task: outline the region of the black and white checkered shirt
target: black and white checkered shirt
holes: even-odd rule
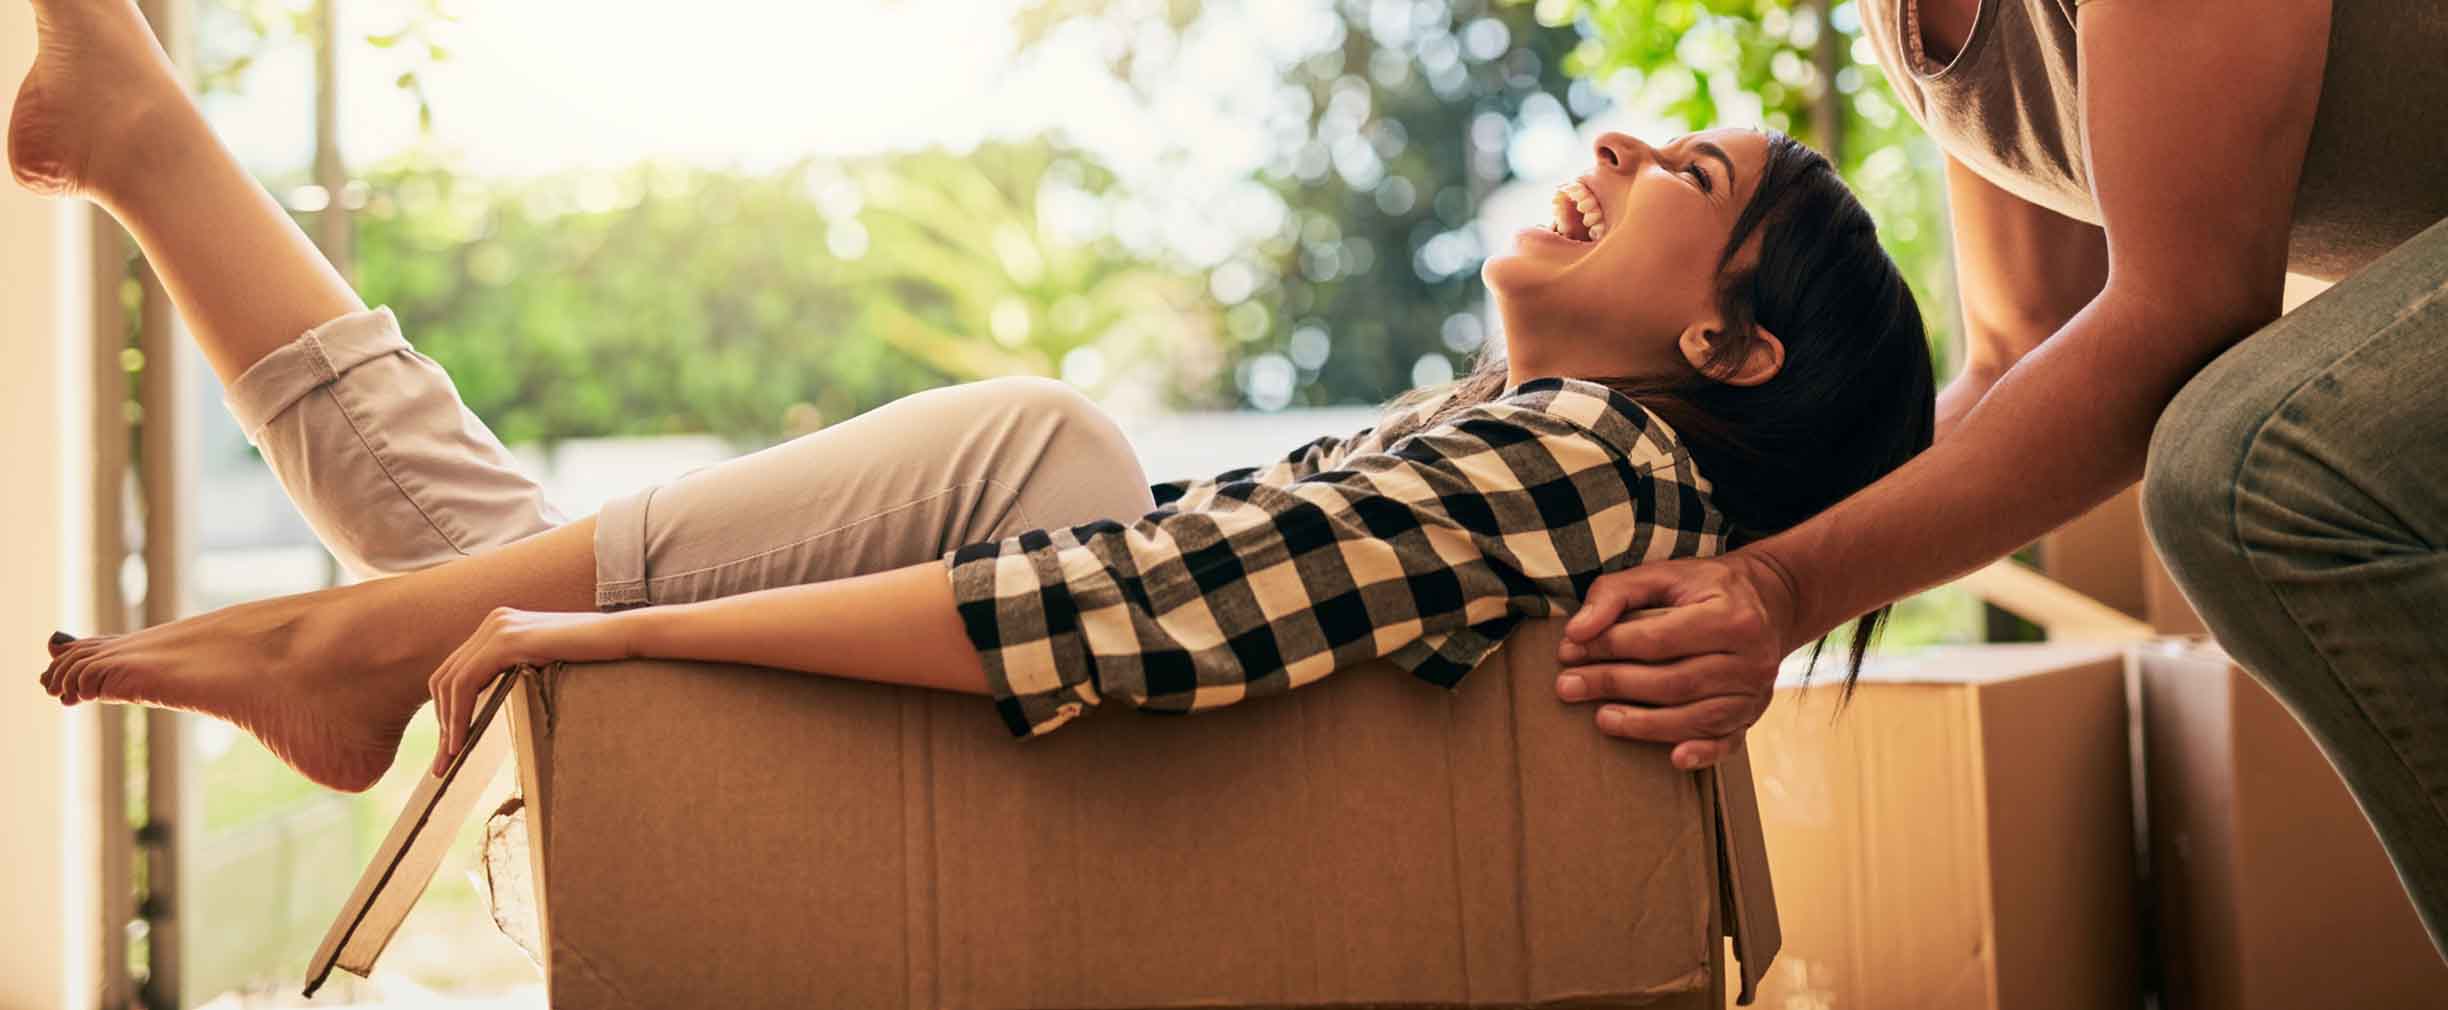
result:
[[[944,557],[966,631],[981,656],[996,707],[1015,736],[1043,734],[1109,697],[1152,712],[1189,713],[1289,690],[1346,667],[1383,657],[1438,686],[1453,687],[1523,619],[1571,612],[1598,575],[1651,560],[1713,554],[1723,550],[1726,527],[1690,457],[1666,423],[1605,385],[1573,379],[1531,379],[1419,431],[1398,434],[1439,405],[1436,399],[1391,413],[1378,426],[1304,445],[1274,464],[1152,486],[1159,508],[1132,522],[1102,521],[958,547]]]

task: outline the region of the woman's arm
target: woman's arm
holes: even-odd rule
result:
[[[942,561],[848,579],[604,615],[496,611],[437,672],[431,685],[446,733],[441,762],[450,760],[481,689],[508,666],[652,656],[754,664],[989,696],[1015,736],[1043,734],[1111,697],[1133,706],[1190,713],[1292,689],[1364,660],[1386,658],[1429,682],[1451,687],[1521,619],[1577,598],[1608,564],[1667,556],[1694,543],[1711,550],[1723,532],[1710,513],[1679,509],[1687,467],[1636,421],[1589,394],[1548,383],[1497,402],[1290,484],[1228,483],[1203,511],[1158,510],[1129,523],[1106,521],[962,546]],[[1636,522],[1640,513],[1672,518],[1675,522]]]
[[[1603,581],[1568,627],[1564,661],[1622,659],[1575,671],[1596,685],[1569,698],[1612,697],[1647,705],[1607,707],[1600,724],[1618,735],[1676,743],[1678,762],[1714,762],[1766,707],[1780,657],[1855,615],[1975,568],[2028,542],[2137,479],[2157,415],[2187,378],[2223,349],[2278,315],[2292,209],[2326,62],[2329,5],[2319,0],[2097,0],[2080,7],[2077,42],[2091,171],[2108,241],[2109,276],[2101,293],[2054,337],[2011,367],[1947,438],[1889,477],[1793,530],[1720,558],[1635,569]],[[1625,608],[1663,608],[1616,625]]]
[[[942,561],[930,561],[898,569],[824,582],[782,587],[690,603],[599,613],[533,612],[499,608],[439,667],[429,683],[443,735],[435,766],[437,775],[464,741],[477,696],[502,670],[515,666],[647,657],[755,665],[870,681],[983,695],[990,692],[979,655],[964,632]]]
[[[982,695],[988,691],[979,655],[964,635],[942,561],[932,560],[898,569],[823,582],[777,588],[675,606],[640,608],[618,614],[634,621],[634,641],[639,655],[771,667],[861,680]]]
[[[2042,208],[2001,189],[1949,156],[1946,160],[1946,183],[1955,251],[1955,271],[1964,321],[1964,361],[1956,379],[1938,396],[1937,437],[1943,439],[2012,366],[2054,334],[2101,292],[2107,273],[2107,243],[2101,229]]]

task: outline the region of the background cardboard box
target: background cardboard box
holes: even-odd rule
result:
[[[2123,653],[2113,646],[1990,645],[1935,650],[1907,659],[1876,659],[1840,716],[1841,671],[1824,664],[1806,688],[1789,675],[1772,707],[1747,738],[1780,899],[1783,951],[1760,986],[1763,1005],[1778,1007],[1973,1010],[2140,1007],[2130,769]]]
[[[2213,644],[2171,640],[2138,648],[2151,866],[2160,980],[2165,1010],[2272,1010],[2308,1007],[2423,1007],[2448,1003],[2448,968],[2428,939],[2377,839],[2333,768],[2291,713]]]
[[[1014,741],[979,698],[746,668],[643,662],[549,668],[487,697],[507,709],[524,793],[540,936],[555,1007],[768,1006],[1043,1008],[1386,1005],[1719,1007],[1729,985],[1721,937],[1734,931],[1745,974],[1763,969],[1777,948],[1774,908],[1743,766],[1697,776],[1672,769],[1664,749],[1605,737],[1552,691],[1560,621],[1529,622],[1450,694],[1381,663],[1354,668],[1298,692],[1189,718],[1108,711],[1040,739]],[[366,971],[432,870],[431,838],[444,837],[507,746],[492,732],[410,805],[309,972]]]

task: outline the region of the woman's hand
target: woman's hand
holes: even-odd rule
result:
[[[1672,744],[1671,761],[1687,771],[1711,765],[1738,749],[1743,732],[1767,710],[1780,661],[1789,652],[1795,593],[1789,576],[1765,553],[1747,549],[1715,557],[1653,563],[1601,576],[1567,624],[1557,659],[1566,666],[1558,681],[1558,695],[1566,701],[1609,699],[1637,704],[1601,706],[1596,717],[1600,730],[1610,735]]]
[[[428,680],[435,706],[442,736],[431,773],[439,777],[468,737],[476,699],[503,670],[520,665],[538,666],[555,661],[580,662],[625,659],[635,655],[629,621],[620,613],[570,612],[532,612],[503,607],[493,610]]]

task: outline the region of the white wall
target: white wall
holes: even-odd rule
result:
[[[64,710],[42,693],[35,679],[48,658],[43,642],[55,627],[77,632],[91,626],[83,553],[89,549],[88,292],[87,210],[83,204],[38,200],[0,181],[0,347],[0,511],[0,1010],[92,1010],[100,970],[96,854],[100,807],[93,775],[95,706]],[[0,1],[0,102],[10,103],[32,55],[33,32],[28,4]]]

